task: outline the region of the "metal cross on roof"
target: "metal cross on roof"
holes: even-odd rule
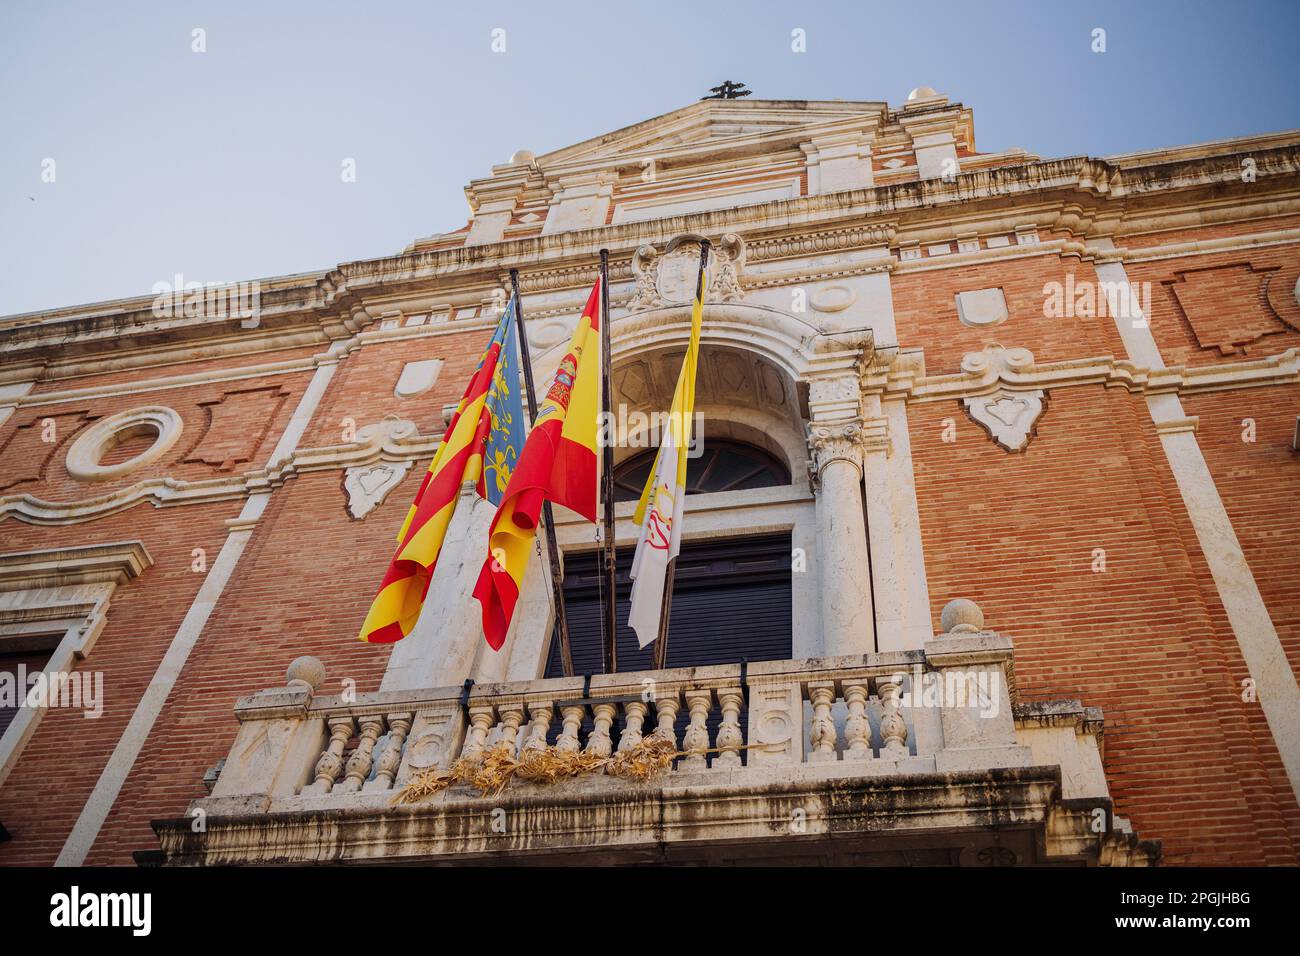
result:
[[[734,99],[751,95],[751,91],[745,88],[745,82],[735,82],[727,80],[718,86],[711,88],[711,95],[706,96],[701,99]]]

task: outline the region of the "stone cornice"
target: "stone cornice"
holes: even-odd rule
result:
[[[65,586],[75,584],[118,584],[138,576],[154,562],[142,542],[137,539],[93,545],[46,549],[34,551],[0,554],[0,590],[17,590]]]
[[[715,236],[730,232],[742,233],[759,259],[818,245],[817,235],[842,237],[857,228],[865,245],[878,245],[882,230],[905,230],[951,214],[954,206],[971,216],[1011,198],[1048,200],[1064,191],[1088,206],[1118,201],[1134,208],[1198,190],[1205,196],[1218,196],[1226,189],[1252,189],[1257,196],[1281,190],[1300,193],[1300,144],[1277,144],[1277,136],[1240,140],[1236,152],[1161,151],[1150,166],[1127,156],[1123,166],[1104,160],[1075,157],[962,173],[953,183],[931,180],[804,197],[472,246],[410,253],[346,263],[333,270],[264,281],[259,328],[241,332],[238,319],[175,318],[162,320],[152,314],[152,296],[0,319],[0,345],[15,361],[33,368],[113,348],[187,347],[224,339],[250,353],[267,348],[291,335],[323,344],[353,334],[373,320],[365,311],[366,297],[499,284],[500,276],[511,267],[520,268],[526,285],[532,272],[550,273],[545,282],[558,289],[566,272],[576,278],[601,246],[612,249],[616,263],[627,259],[639,245],[662,243],[683,232]],[[1256,181],[1247,188],[1241,181],[1241,160],[1247,156],[1255,163]]]
[[[994,344],[981,353],[967,353],[960,372],[931,376],[925,374],[923,354],[919,349],[902,349],[899,358],[887,371],[873,370],[864,378],[864,390],[887,396],[901,396],[912,402],[946,401],[988,394],[1002,387],[1029,390],[1099,384],[1124,389],[1132,393],[1181,395],[1300,382],[1300,348],[1292,348],[1269,357],[1203,366],[1176,366],[1152,369],[1106,355],[1037,364],[1029,350],[1020,348],[1004,349]]]

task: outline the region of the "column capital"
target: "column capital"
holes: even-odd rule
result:
[[[807,439],[810,455],[810,473],[814,483],[819,482],[823,470],[833,461],[842,460],[854,465],[858,469],[860,476],[864,474],[864,458],[869,453],[889,453],[889,426],[887,417],[858,417],[831,421],[817,420],[809,423]]]
[[[824,470],[834,461],[844,461],[854,466],[862,477],[866,433],[860,418],[832,421],[814,421],[809,423],[807,437],[810,454],[810,470],[813,483],[819,483]]]

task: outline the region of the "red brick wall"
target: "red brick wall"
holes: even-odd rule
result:
[[[128,863],[131,850],[157,847],[148,822],[154,818],[181,815],[190,800],[206,795],[201,783],[204,772],[228,753],[237,729],[232,707],[237,697],[283,684],[287,663],[306,653],[322,659],[328,674],[321,693],[340,693],[344,678],[355,681],[358,693],[377,691],[391,648],[360,643],[356,636],[394,546],[394,535],[422,477],[426,463],[418,465],[363,522],[347,516],[338,473],[314,473],[294,480],[275,494],[151,736],[162,745],[149,747],[139,758],[87,863]]]
[[[1300,384],[1194,395],[1182,398],[1186,413],[1200,417],[1197,439],[1291,665],[1300,672],[1300,453],[1291,447],[1300,411]],[[1247,418],[1254,421],[1254,442],[1245,441]]]
[[[1105,766],[1118,813],[1130,817],[1141,837],[1163,839],[1167,864],[1295,862],[1300,814],[1257,704],[1242,704],[1238,689],[1246,671],[1142,399],[1111,388],[1077,387],[1053,390],[1032,442],[1024,452],[1011,455],[994,444],[954,401],[914,405],[908,410],[926,564],[936,630],[942,604],[961,595],[982,605],[988,625],[1014,638],[1020,692],[1026,700],[1073,697],[1105,710]],[[957,419],[958,441],[941,442],[942,419]],[[1106,549],[1106,572],[1091,572],[1096,548]]]
[[[14,838],[0,845],[0,865],[53,864],[182,620],[192,603],[206,575],[191,570],[193,548],[203,548],[209,571],[226,537],[225,521],[239,514],[239,500],[158,510],[144,504],[113,516],[69,527],[46,528],[23,524],[9,518],[0,523],[0,552],[23,551],[64,545],[80,545],[141,539],[155,563],[137,579],[118,586],[112,598],[105,627],[89,655],[74,670],[103,672],[104,715],[89,720],[78,710],[49,708],[0,791],[0,817]]]
[[[443,406],[458,402],[492,334],[491,328],[486,325],[478,329],[446,335],[375,343],[349,355],[341,364],[302,441],[304,448],[340,444],[344,419],[351,418],[358,428],[392,414],[416,422],[421,434],[441,437],[445,428],[442,417]],[[434,387],[416,397],[396,398],[394,388],[405,363],[427,359],[442,359],[444,363]]]
[[[1151,330],[1167,365],[1200,366],[1262,357],[1300,346],[1300,306],[1294,293],[1300,274],[1300,244],[1295,244],[1133,263],[1125,267],[1131,283],[1151,283]],[[1225,343],[1222,349],[1211,344],[1219,342]]]
[[[1097,281],[1093,265],[1071,258],[1042,255],[938,270],[898,272],[891,279],[898,342],[905,346],[923,345],[928,375],[958,372],[965,353],[981,351],[987,343],[997,342],[1007,348],[1020,347],[1029,349],[1039,363],[1089,356],[1124,355],[1111,318],[1047,317],[1044,312],[1044,285],[1054,282],[1064,284],[1068,273],[1075,273],[1075,281]],[[957,319],[956,293],[995,287],[1003,289],[1009,316],[1005,322],[989,328],[969,328]]]

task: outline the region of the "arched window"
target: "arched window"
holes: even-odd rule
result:
[[[786,485],[790,484],[791,476],[785,465],[771,454],[753,445],[732,440],[712,439],[705,437],[701,455],[688,460],[686,489],[688,494],[709,493]],[[615,501],[638,500],[655,460],[657,449],[648,449],[629,458],[614,469]]]

